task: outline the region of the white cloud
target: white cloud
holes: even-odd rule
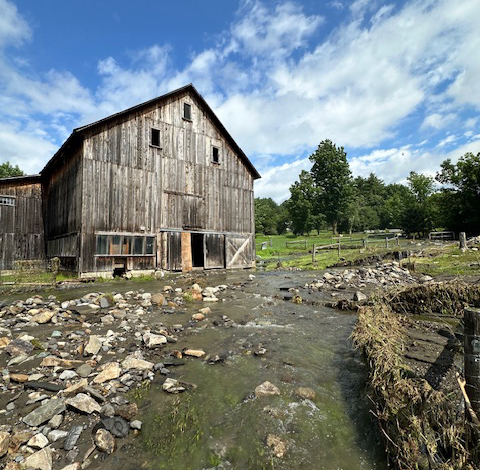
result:
[[[450,125],[455,121],[456,117],[455,113],[442,114],[438,113],[434,113],[425,117],[425,118],[422,124],[422,128],[442,129]]]
[[[438,147],[444,147],[444,146],[453,142],[457,140],[457,137],[453,135],[449,135],[438,143]]]
[[[6,0],[0,0],[0,48],[8,45],[19,46],[25,41],[31,39],[31,31],[25,20],[18,14],[16,6],[12,3]]]

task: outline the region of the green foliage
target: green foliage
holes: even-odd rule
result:
[[[313,164],[311,171],[311,175],[315,185],[315,214],[324,214],[327,222],[332,225],[334,233],[336,234],[338,222],[343,218],[351,221],[351,206],[354,194],[354,188],[351,174],[344,149],[343,147],[337,147],[331,140],[324,140],[319,145],[316,151],[309,157]]]
[[[265,235],[277,234],[277,221],[279,210],[277,203],[270,198],[257,198],[254,200],[255,220],[255,233],[262,233]]]
[[[17,166],[19,165],[13,166],[12,166],[8,161],[0,165],[0,178],[3,178],[19,176],[23,176],[26,174]]]
[[[436,174],[436,180],[448,186],[441,190],[442,197],[439,200],[439,204],[444,215],[445,227],[457,231],[464,231],[476,234],[480,233],[480,213],[478,210],[480,203],[480,154],[467,153],[454,165],[449,158],[441,164],[441,171]]]
[[[314,205],[316,198],[317,192],[315,188],[311,174],[303,169],[299,176],[299,181],[294,183],[290,188],[291,197],[288,203],[288,210],[291,222],[291,228],[294,234],[302,234],[310,232],[314,226]]]

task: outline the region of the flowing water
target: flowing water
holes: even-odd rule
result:
[[[359,354],[353,351],[349,338],[356,319],[354,315],[315,305],[315,297],[300,288],[300,295],[309,300],[308,304],[296,304],[282,299],[286,287],[299,287],[313,280],[319,273],[257,273],[252,282],[248,278],[248,272],[209,275],[205,279],[209,285],[227,284],[230,288],[219,296],[225,301],[207,305],[213,310],[206,322],[200,322],[180,335],[178,344],[168,345],[180,350],[185,347],[204,349],[208,355],[219,355],[224,361],[210,364],[200,359],[186,358],[184,366],[170,367],[171,377],[195,384],[197,389],[173,396],[162,391],[163,376],[158,373],[150,387],[129,397],[138,400],[143,429],[136,438],[125,442],[113,455],[95,464],[97,469],[166,469],[170,470],[231,469],[326,470],[386,469],[385,458],[366,394],[366,369]],[[155,323],[187,325],[191,314],[207,304],[195,303],[173,314],[156,314]],[[90,286],[87,290],[120,291],[143,288],[147,292],[157,292],[160,285],[156,282]],[[254,398],[254,387],[268,380],[280,389],[280,395]],[[275,439],[285,444],[284,457],[275,457],[267,443]],[[312,388],[317,396],[312,400],[299,398],[295,391],[299,386]],[[61,293],[58,297],[69,298],[81,296],[78,291]],[[180,279],[167,281],[175,287],[182,285]],[[261,348],[267,349],[264,355],[254,355]],[[234,322],[226,321],[222,320],[223,314]],[[192,284],[184,280],[186,288]]]

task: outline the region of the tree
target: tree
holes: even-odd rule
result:
[[[424,235],[433,228],[433,223],[434,213],[430,198],[434,192],[434,178],[411,171],[407,180],[410,191],[410,195],[405,198],[404,203],[404,207],[402,228],[409,233],[417,232],[418,234],[422,233]]]
[[[350,205],[353,195],[352,177],[343,147],[338,147],[329,140],[324,140],[319,145],[316,151],[309,157],[313,164],[311,171],[311,175],[316,189],[316,202],[314,210],[315,214],[324,214],[327,222],[332,225],[334,234],[337,234],[337,227],[340,219],[349,217]]]
[[[26,174],[17,166],[19,165],[13,166],[12,166],[8,161],[0,165],[0,178],[3,178],[19,176],[23,176]]]
[[[277,220],[278,206],[274,200],[270,198],[257,198],[254,200],[255,220],[255,229],[256,233],[262,233],[265,235],[272,235],[277,233]]]
[[[457,231],[465,231],[476,234],[480,232],[480,212],[478,209],[480,205],[480,153],[474,154],[469,152],[460,158],[456,164],[452,164],[450,159],[445,160],[441,165],[441,170],[436,176],[436,180],[448,186],[441,189],[440,208],[445,227]]]
[[[291,196],[287,204],[291,222],[291,228],[295,235],[309,233],[314,226],[313,202],[315,198],[314,196],[316,192],[311,174],[303,169],[299,176],[299,181],[295,182],[290,188]]]
[[[276,223],[277,234],[281,235],[285,233],[290,224],[290,215],[288,209],[288,199],[278,206],[278,210],[277,214]]]

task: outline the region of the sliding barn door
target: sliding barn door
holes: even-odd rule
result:
[[[225,236],[218,234],[204,234],[204,249],[205,263],[204,265],[206,269],[219,268],[225,268]]]
[[[253,246],[252,237],[248,236],[237,236],[239,237],[226,236],[225,242],[226,260],[226,268],[240,268],[251,267],[253,264]]]

